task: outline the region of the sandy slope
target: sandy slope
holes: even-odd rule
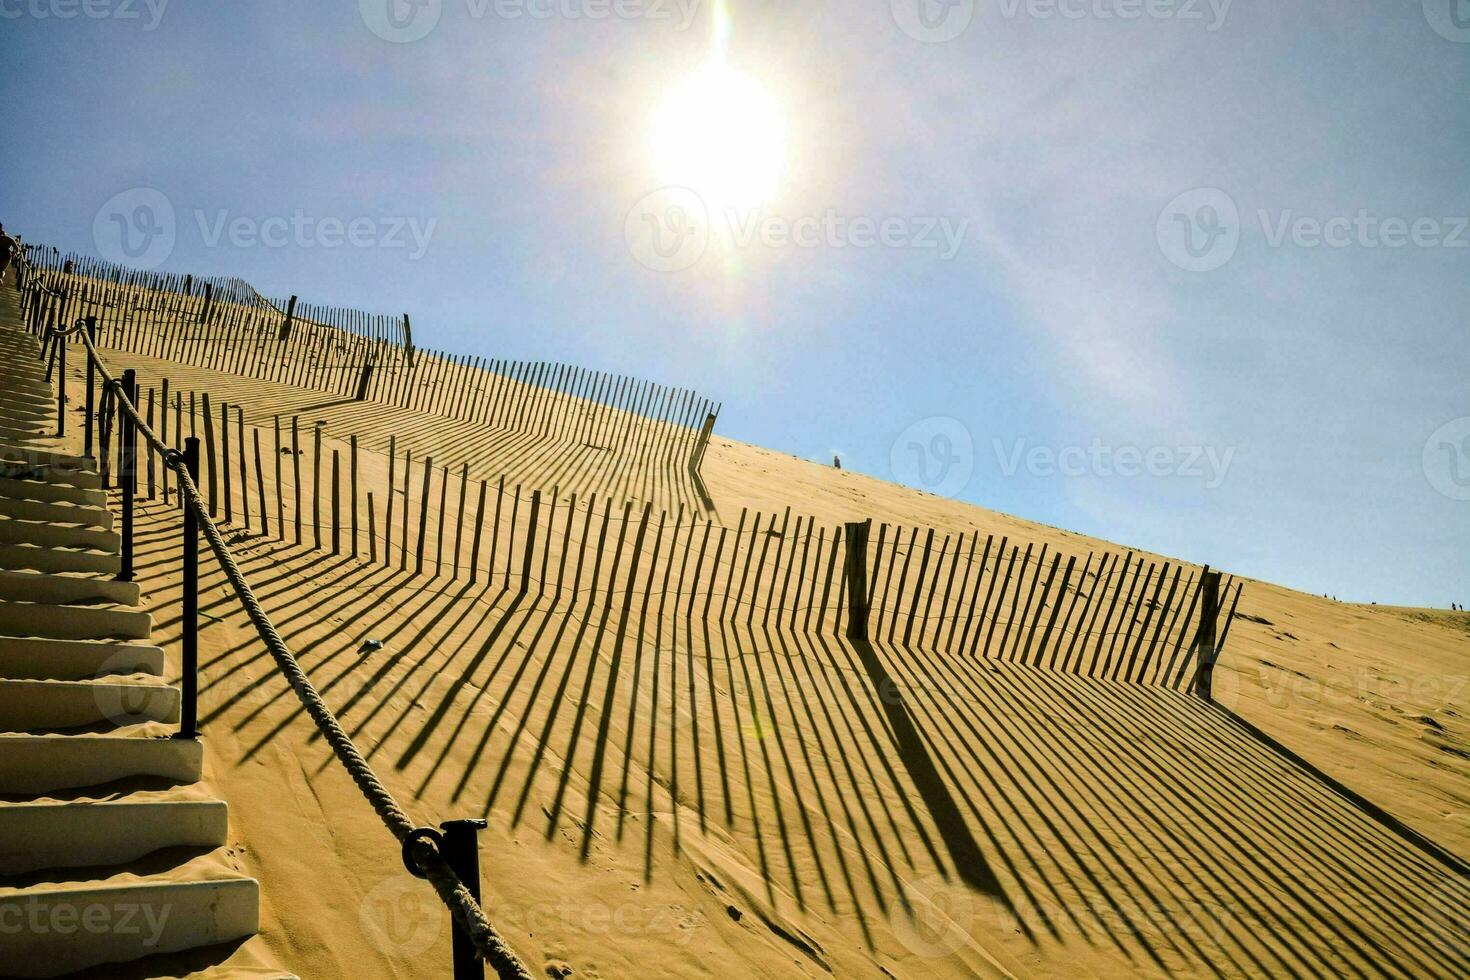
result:
[[[1217,681],[1220,701],[1310,763],[1298,764],[1187,695],[951,656],[926,644],[855,646],[833,635],[684,620],[653,576],[627,617],[597,601],[519,601],[499,583],[446,583],[241,533],[235,544],[270,614],[395,793],[421,823],[482,814],[485,904],[532,968],[556,976],[698,976],[1459,975],[1467,968],[1465,866],[1412,840],[1322,781],[1314,766],[1456,855],[1468,855],[1470,622],[1462,615],[1338,604],[1268,584],[1249,581]],[[448,962],[446,917],[424,885],[406,877],[391,840],[313,732],[207,559],[204,718],[211,785],[227,799],[244,864],[263,881],[263,948],[301,976],[432,976]],[[792,505],[828,523],[862,518],[999,534],[1082,554],[1105,543],[717,438],[706,460],[703,490],[719,523]],[[243,406],[252,421],[287,410],[327,419],[328,435],[379,449],[389,436],[485,478],[509,471],[531,486],[527,447],[502,434],[463,432],[392,410],[362,412],[200,370],[172,364],[171,380]],[[702,496],[682,474],[631,474],[547,451],[539,459],[548,484],[695,510]],[[166,647],[177,626],[177,514],[148,504],[139,575]],[[118,354],[114,363],[156,374],[164,366]],[[364,458],[364,480],[383,463]]]

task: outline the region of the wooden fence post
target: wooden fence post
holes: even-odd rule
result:
[[[869,522],[851,522],[846,524],[846,571],[848,602],[848,620],[847,635],[850,640],[863,641],[868,640],[868,625],[869,593],[867,585],[866,557]]]
[[[293,511],[295,544],[300,545],[302,537],[301,502],[300,446],[299,441],[299,416],[293,416],[291,422],[291,441],[293,484]]]
[[[205,439],[205,447],[208,469],[208,511],[211,517],[216,515],[217,481],[217,467],[213,421],[208,392],[202,395],[202,409],[204,417]],[[193,419],[193,400],[191,391],[191,428]]]
[[[279,331],[278,338],[278,342],[283,342],[288,341],[291,335],[292,327],[297,298],[294,294],[289,298],[287,310]]]
[[[538,488],[532,493],[526,545],[523,557],[521,573],[521,580],[518,594],[524,596],[528,590],[537,535],[539,515],[541,504],[541,492]]]
[[[391,552],[393,506],[394,498],[394,482],[396,459],[396,436],[389,436],[387,492],[384,530],[385,534],[384,555],[386,565],[391,564],[390,552]]]
[[[313,425],[314,447],[314,454],[312,464],[313,481],[312,488],[312,518],[314,537],[314,548],[319,551],[322,546],[321,491],[322,431],[321,423]]]
[[[358,512],[358,455],[357,436],[354,432],[350,437],[350,478],[349,482],[351,538],[350,555],[355,558],[357,556],[359,531]]]
[[[267,512],[266,494],[264,486],[259,434],[259,428],[251,428],[255,459],[255,470],[257,491],[260,508],[262,536],[269,536],[269,523]]]
[[[432,457],[427,457],[424,464],[424,473],[420,504],[419,524],[415,568],[415,575],[421,575],[423,571],[427,526],[428,511],[433,463]]]
[[[698,472],[701,467],[705,449],[713,431],[717,417],[715,413],[708,413],[692,449],[688,463],[689,469],[694,472]]]
[[[229,434],[230,430],[229,407],[228,403],[222,403],[220,407],[221,423],[221,470],[223,481],[223,495],[224,521],[229,522],[233,521],[232,487],[230,461],[230,444]]]
[[[237,405],[238,435],[239,482],[242,496],[242,520],[244,529],[248,531],[250,527],[250,510],[249,505],[247,456],[245,434],[245,420],[242,406]]]
[[[333,448],[331,458],[331,555],[340,555],[340,468],[339,451]]]
[[[1195,638],[1193,653],[1197,661],[1197,672],[1195,677],[1194,694],[1209,701],[1212,697],[1212,682],[1216,656],[1216,624],[1218,612],[1220,572],[1208,571],[1202,574],[1200,582],[1200,619]]]

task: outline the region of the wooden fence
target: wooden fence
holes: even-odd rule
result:
[[[69,323],[85,315],[96,320],[98,347],[162,359],[474,423],[617,452],[634,445],[647,447],[651,462],[686,465],[697,474],[721,406],[689,389],[558,363],[522,361],[453,354],[413,347],[409,317],[379,316],[356,310],[262,297],[242,279],[200,278],[132,270],[96,259],[31,246],[32,265],[56,295],[35,295],[32,310],[45,323]]]
[[[863,525],[825,526],[808,516],[742,512],[735,528],[623,503],[470,478],[464,464],[456,472],[390,444],[366,478],[357,436],[335,439],[293,417],[248,420],[240,406],[212,403],[208,394],[146,385],[140,408],[165,441],[180,447],[186,434],[202,439],[202,486],[215,516],[279,542],[320,550],[417,576],[493,586],[571,606],[659,590],[686,616],[754,627],[854,634],[852,614],[860,609],[861,635],[883,643],[930,648],[960,656],[1014,662],[1109,680],[1183,687],[1214,662],[1225,640],[1242,587],[1164,560],[1104,552],[1079,557],[978,532]],[[92,289],[108,280],[107,269],[92,267],[39,321],[108,308]],[[174,312],[191,287],[160,289],[146,282],[109,295],[112,309],[136,310],[151,302]],[[170,499],[168,476],[150,469],[142,478],[148,498]],[[219,290],[245,306],[252,302],[237,281],[221,281]],[[117,349],[134,350],[124,315],[107,327],[124,335]],[[601,419],[593,438],[617,437],[613,420]],[[162,350],[159,356],[188,360],[187,347]],[[308,308],[313,326],[326,330],[322,311]],[[866,592],[855,607],[848,592],[855,581]],[[101,453],[105,475],[112,465],[105,436]],[[163,331],[135,334],[156,345]],[[195,309],[190,323],[211,319]]]
[[[1242,587],[1230,579],[1204,602],[1206,575],[1172,562],[1125,553],[1091,552],[1082,557],[977,531],[866,525],[855,549],[850,525],[826,525],[785,508],[780,514],[743,511],[734,527],[642,506],[469,478],[467,465],[453,470],[391,444],[387,454],[361,451],[357,437],[331,438],[295,417],[248,419],[241,407],[212,402],[207,393],[170,391],[166,385],[142,389],[142,414],[166,442],[179,447],[187,435],[201,439],[201,488],[219,520],[285,545],[322,551],[425,580],[479,584],[574,607],[658,592],[680,616],[768,629],[852,633],[851,582],[861,582],[863,633],[875,642],[933,649],[957,656],[1014,662],[1102,679],[1181,688],[1191,683],[1202,662],[1197,637],[1207,631],[1213,657],[1222,649]],[[167,474],[148,470],[139,483],[148,498],[170,500]],[[104,475],[115,465],[103,439]]]

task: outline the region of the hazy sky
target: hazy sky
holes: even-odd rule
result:
[[[488,355],[568,361],[694,387],[724,402],[720,433],[922,487],[1009,513],[1345,599],[1439,605],[1470,600],[1470,0],[1314,4],[1213,0],[902,0],[855,3],[730,2],[724,58],[778,106],[786,141],[778,181],[754,214],[666,190],[657,109],[711,57],[715,6],[711,0],[371,0],[359,3],[0,0],[4,64],[0,220],[29,239],[96,254],[119,251],[122,214],[138,260],[176,271],[242,275],[268,294],[412,315],[420,344]],[[741,114],[719,106],[700,132]]]

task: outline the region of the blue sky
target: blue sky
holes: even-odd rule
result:
[[[266,293],[411,315],[421,344],[490,355],[562,360],[693,386],[723,402],[722,434],[911,483],[995,509],[1344,599],[1444,606],[1470,598],[1470,7],[1468,0],[1323,5],[1127,0],[895,0],[891,3],[729,3],[724,58],[779,104],[787,138],[779,183],[755,217],[821,231],[798,244],[765,233],[737,242],[718,204],[705,215],[711,241],[688,269],[650,269],[629,225],[662,181],[649,136],[658,105],[711,55],[714,0],[425,0],[387,21],[385,4],[91,2],[90,14],[65,0],[0,0],[0,37],[7,67],[0,117],[7,134],[0,221],[29,238],[95,254],[110,247],[100,213],[157,192],[175,215],[163,269],[244,276]],[[218,234],[231,220],[265,233],[269,218],[284,237]],[[332,244],[332,223],[358,220],[359,241]],[[962,229],[954,254],[929,244]],[[887,219],[887,245],[870,234]]]

